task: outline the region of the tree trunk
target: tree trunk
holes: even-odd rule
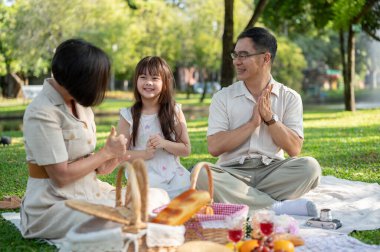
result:
[[[356,111],[355,97],[354,88],[354,82],[353,84],[355,73],[355,34],[353,29],[353,25],[359,24],[362,20],[361,20],[373,7],[379,0],[367,0],[365,4],[361,10],[349,23],[349,27],[347,43],[347,55],[348,53],[347,59],[346,78],[344,82],[344,90],[345,98],[344,96],[345,104],[345,109],[348,111]]]
[[[187,82],[186,85],[186,99],[190,99],[191,91],[191,86],[189,82]]]
[[[234,0],[225,0],[225,12],[223,40],[222,64],[221,71],[221,86],[225,87],[232,84],[234,76],[233,62],[230,56],[231,51],[234,49],[233,34],[234,34],[233,27],[233,14]],[[263,12],[269,0],[259,0],[256,6],[255,10],[247,24],[244,30],[253,27]]]
[[[346,81],[344,86],[345,100],[345,109],[348,111],[354,111],[356,110],[355,99],[354,87],[355,65],[355,35],[351,24],[349,28],[347,43],[348,44],[347,49],[348,56],[347,57],[347,74]]]
[[[222,58],[221,75],[221,86],[225,87],[232,84],[234,76],[234,71],[233,66],[232,59],[230,55],[233,49],[233,38],[234,30],[233,26],[234,26],[233,14],[234,0],[225,0],[225,6],[224,27],[224,31],[222,40],[223,40]]]
[[[341,57],[342,69],[342,73],[344,85],[347,83],[347,72],[346,57],[345,48],[344,33],[343,29],[340,29],[339,35],[340,41],[340,47]]]
[[[7,63],[9,61],[6,61],[6,71],[6,75],[2,84],[2,93],[3,97],[8,98],[14,98],[18,97],[21,90],[21,88],[24,84],[25,82],[15,73],[11,73],[11,69],[10,64]]]
[[[29,82],[27,77],[23,76],[19,77],[16,73],[11,73],[11,75],[16,82],[14,92],[15,97],[17,97],[21,96],[21,87],[27,85],[28,85]]]
[[[376,68],[373,72],[372,77],[373,75],[372,80],[372,86],[371,84],[372,89],[376,89],[377,88],[377,84],[378,76],[380,73],[380,71],[377,69]]]
[[[247,24],[244,30],[246,30],[254,26],[257,21],[263,12],[268,2],[267,0],[260,0],[257,4],[255,8],[255,10],[251,18]]]
[[[111,70],[111,77],[109,85],[110,91],[115,91],[115,74],[114,70]]]
[[[204,103],[203,102],[206,96],[208,87],[208,83],[205,81],[204,70],[203,68],[200,68],[199,82],[202,83],[203,83],[203,91],[200,99],[200,103]]]

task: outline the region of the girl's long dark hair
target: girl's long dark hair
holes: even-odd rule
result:
[[[160,106],[158,116],[162,132],[165,139],[173,142],[180,141],[181,132],[175,132],[175,120],[179,121],[175,108],[175,101],[173,98],[173,91],[175,83],[173,75],[168,64],[162,58],[155,56],[149,56],[142,59],[137,65],[135,71],[133,80],[135,104],[131,108],[133,123],[131,141],[133,146],[135,146],[140,122],[142,107],[142,99],[137,87],[137,82],[139,75],[148,73],[151,75],[160,75],[163,83],[161,94],[158,101]]]

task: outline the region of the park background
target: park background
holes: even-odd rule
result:
[[[0,4],[0,135],[11,137],[12,143],[8,146],[0,146],[0,198],[9,195],[23,196],[26,187],[27,173],[22,135],[22,115],[30,99],[24,95],[23,91],[42,84],[43,79],[50,76],[49,65],[56,46],[64,40],[73,37],[80,37],[93,43],[107,52],[113,63],[113,76],[105,102],[95,109],[97,125],[98,149],[102,146],[111,126],[117,124],[119,109],[131,105],[133,101],[131,80],[134,67],[141,58],[148,55],[159,55],[167,60],[175,74],[177,87],[176,101],[183,105],[187,120],[192,147],[192,155],[181,160],[185,167],[189,168],[199,161],[217,161],[207,153],[206,138],[208,107],[213,93],[221,87],[230,85],[235,79],[230,56],[237,35],[247,27],[262,26],[271,30],[278,38],[278,53],[274,62],[272,73],[275,79],[287,85],[301,93],[304,104],[305,143],[301,155],[315,156],[321,164],[324,175],[333,175],[340,178],[380,184],[380,41],[380,0],[266,0],[165,0],[73,0],[69,1],[53,0],[2,0]],[[0,217],[0,251],[54,251],[54,247],[42,244],[35,240],[24,240],[13,226]],[[372,231],[352,232],[353,236],[367,243],[380,244],[380,229]],[[113,184],[115,177],[114,173],[101,178]]]

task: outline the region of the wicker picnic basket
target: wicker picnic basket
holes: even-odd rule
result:
[[[214,192],[212,174],[209,163],[205,162],[200,162],[193,168],[191,180],[191,189],[195,189],[199,174],[202,168],[206,170],[208,177],[208,189],[212,200],[210,206],[214,213],[213,215],[205,214],[197,214],[187,222],[185,224],[186,229],[185,238],[186,241],[200,240],[216,242],[220,244],[226,244],[228,241],[228,231],[225,219],[228,217],[234,217],[234,216],[246,218],[248,213],[248,206],[240,204],[218,203],[213,203],[213,190]]]
[[[148,191],[149,187],[146,169],[143,160],[135,160],[132,164],[126,163],[119,168],[116,181],[116,205],[114,208],[108,206],[75,200],[70,200],[66,201],[66,205],[74,209],[96,217],[88,222],[101,224],[97,226],[88,232],[89,228],[80,225],[74,229],[70,230],[76,247],[73,251],[93,251],[94,247],[90,242],[95,242],[98,246],[107,243],[114,243],[111,247],[107,245],[106,251],[120,251],[120,245],[115,250],[113,247],[122,240],[123,244],[122,251],[142,251],[155,252],[159,251],[166,252],[175,251],[176,247],[154,247],[148,248],[147,243],[147,239],[148,205]],[[125,169],[127,169],[128,175],[128,182],[125,195],[124,206],[122,200],[122,179]],[[122,237],[116,237],[115,241],[111,241],[117,235]],[[88,230],[82,235],[82,230]],[[83,244],[88,244],[87,249]],[[100,251],[98,247],[96,251]]]

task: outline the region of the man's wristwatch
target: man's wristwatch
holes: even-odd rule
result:
[[[264,123],[268,126],[273,124],[277,122],[278,120],[279,122],[279,119],[277,115],[273,113],[272,116],[271,120],[267,121],[264,121]]]

